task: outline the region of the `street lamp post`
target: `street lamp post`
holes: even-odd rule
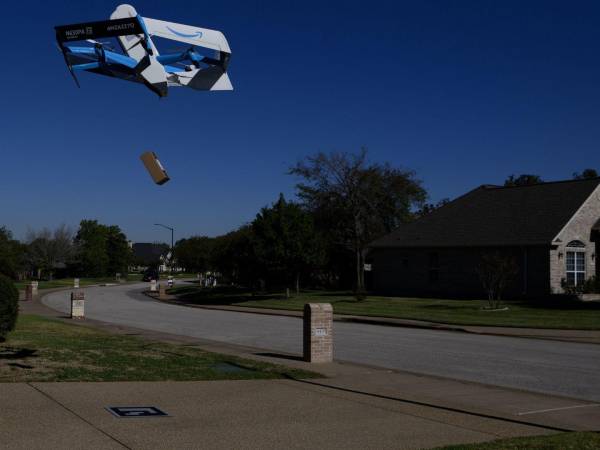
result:
[[[153,225],[162,227],[171,231],[171,257],[170,268],[171,276],[173,273],[173,266],[172,262],[174,257],[174,228],[158,223],[156,223]]]

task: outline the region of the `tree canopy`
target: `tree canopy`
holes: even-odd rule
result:
[[[539,184],[544,182],[542,178],[538,175],[530,174],[522,174],[517,176],[511,175],[505,180],[504,185],[506,187],[523,186],[530,185]]]
[[[596,178],[599,176],[597,171],[595,169],[591,168],[585,168],[581,173],[577,172],[573,172],[573,179],[589,179]]]
[[[174,250],[174,255],[178,266],[183,268],[189,272],[205,272],[213,269],[211,260],[212,256],[212,251],[214,244],[214,239],[206,236],[194,236],[189,238],[177,241]]]
[[[75,245],[77,269],[81,275],[92,277],[112,276],[118,273],[126,273],[132,257],[126,236],[117,225],[110,226],[99,224],[97,220],[82,220],[74,240]]]
[[[12,233],[5,227],[0,227],[0,273],[11,278],[15,278],[19,272],[23,271],[25,264],[25,246],[13,238]]]
[[[298,194],[305,207],[315,215],[317,225],[327,232],[328,238],[352,251],[355,259],[356,287],[359,291],[364,289],[363,252],[365,246],[375,238],[391,231],[401,224],[413,219],[413,209],[422,205],[426,199],[427,195],[420,181],[416,179],[413,171],[394,168],[387,163],[382,164],[370,163],[367,159],[367,150],[363,148],[357,153],[345,153],[335,152],[327,154],[322,152],[309,156],[290,169],[290,173],[303,179],[296,186]]]
[[[293,276],[296,292],[299,292],[301,275],[310,271],[318,266],[323,260],[323,249],[320,238],[315,228],[313,217],[298,204],[286,201],[282,193],[277,201],[270,207],[263,207],[252,224],[255,254],[272,277],[288,283]]]

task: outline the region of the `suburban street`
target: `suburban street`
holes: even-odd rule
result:
[[[529,339],[475,335],[463,333],[337,322],[334,325],[334,357],[338,360],[418,373],[452,378],[600,402],[600,345]],[[162,303],[146,297],[141,291],[149,285],[140,283],[128,285],[86,288],[86,317],[110,323],[280,352],[300,354],[302,350],[302,322],[298,318],[192,308]],[[69,313],[69,291],[59,291],[44,296],[43,303],[56,310]]]

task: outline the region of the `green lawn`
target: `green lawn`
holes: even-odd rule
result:
[[[438,449],[441,450],[542,450],[595,450],[600,449],[600,434],[592,432],[574,432],[572,433],[564,433],[547,436],[542,436],[515,438],[498,440],[486,443],[482,443],[465,445],[449,446]]]
[[[171,380],[175,381],[237,379],[268,379],[283,378],[287,375],[298,378],[311,378],[318,374],[204,351],[189,345],[178,345],[147,341],[140,338],[111,334],[87,327],[63,323],[59,321],[31,315],[22,315],[19,319],[17,328],[0,347],[0,382],[61,381],[156,381]]]
[[[74,279],[72,278],[67,278],[65,279],[57,279],[50,281],[40,281],[38,287],[40,289],[45,289],[67,287],[72,287]],[[116,283],[115,277],[105,277],[103,278],[80,278],[80,287],[96,284],[109,283]],[[129,274],[126,278],[122,278],[126,281],[141,281],[142,275],[140,274]],[[15,286],[19,289],[23,290],[24,288],[32,282],[29,280],[25,281],[21,281],[15,282]]]
[[[487,304],[482,300],[462,300],[369,296],[366,300],[358,301],[349,292],[304,292],[287,300],[282,293],[254,295],[246,291],[229,288],[201,289],[191,285],[175,287],[168,292],[178,295],[181,299],[194,304],[217,305],[225,305],[292,310],[302,310],[305,303],[313,302],[318,303],[326,302],[333,304],[334,313],[356,315],[411,319],[460,325],[469,325],[598,330],[600,326],[600,303],[585,303],[573,301],[556,300],[551,303],[545,302],[506,302],[507,311],[487,311],[482,308]]]

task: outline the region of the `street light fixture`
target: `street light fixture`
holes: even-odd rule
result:
[[[168,226],[163,224],[157,223],[153,225],[162,227],[171,231],[171,259],[170,268],[171,276],[173,273],[173,266],[172,262],[174,257],[174,228]]]

